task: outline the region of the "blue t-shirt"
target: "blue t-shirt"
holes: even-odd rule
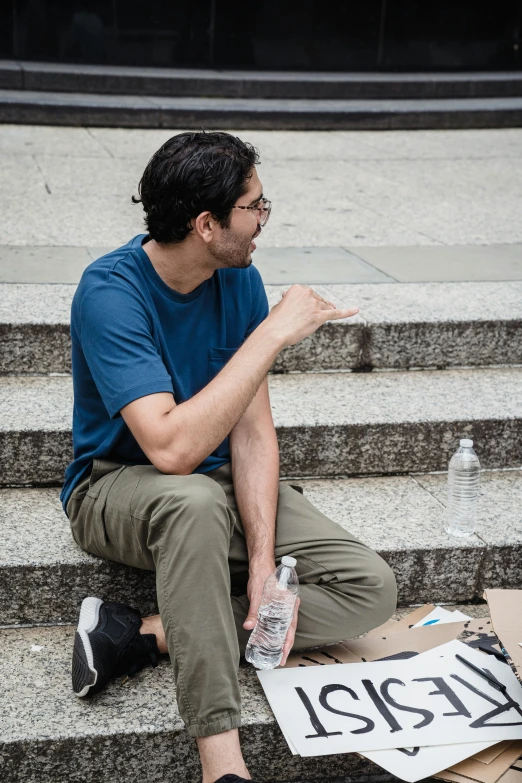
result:
[[[67,468],[61,498],[64,509],[77,482],[90,473],[93,459],[106,459],[123,464],[151,464],[120,415],[120,410],[135,399],[154,393],[171,392],[177,405],[194,396],[213,379],[249,335],[268,315],[268,302],[260,275],[256,267],[219,269],[189,294],[178,293],[168,286],[156,272],[142,246],[148,236],[141,234],[127,244],[92,263],[84,272],[73,300],[71,315],[72,360],[74,394],[73,433],[74,460]],[[205,473],[230,461],[228,437],[193,472]]]

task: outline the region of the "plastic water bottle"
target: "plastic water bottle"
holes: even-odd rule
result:
[[[461,537],[471,536],[475,531],[477,520],[477,513],[480,478],[480,463],[477,455],[473,449],[473,441],[469,439],[462,439],[458,450],[452,457],[449,463],[448,478],[448,495],[446,532],[454,536]]]
[[[246,649],[245,658],[258,669],[272,669],[279,665],[282,658],[283,648],[287,632],[292,620],[296,598],[298,594],[298,578],[295,570],[296,560],[292,557],[286,556],[282,558],[281,565],[266,579],[258,615],[258,620],[250,636]]]

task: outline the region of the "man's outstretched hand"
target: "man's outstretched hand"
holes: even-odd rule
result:
[[[271,310],[264,323],[270,327],[278,337],[282,347],[296,344],[314,332],[328,320],[336,320],[348,318],[356,315],[360,309],[356,307],[340,309],[333,303],[325,299],[308,286],[294,284],[283,294],[281,299]]]
[[[250,602],[248,615],[243,625],[245,629],[251,631],[255,627],[262,596],[264,584],[267,578],[275,569],[275,563],[273,564],[267,564],[252,571],[248,582],[247,593]],[[288,656],[292,648],[294,641],[297,624],[300,599],[296,598],[293,618],[288,630],[283,649],[283,656],[280,665],[284,666]]]

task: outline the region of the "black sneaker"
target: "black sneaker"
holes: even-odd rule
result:
[[[140,615],[135,609],[120,603],[106,602],[94,597],[87,597],[82,603],[74,644],[72,667],[72,684],[74,692],[78,697],[90,696],[99,692],[112,678],[125,675],[132,676],[148,664],[156,667],[159,654],[154,634],[140,634],[139,629],[142,623]]]

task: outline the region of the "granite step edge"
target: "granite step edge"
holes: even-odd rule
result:
[[[522,502],[522,470],[507,471],[482,471],[481,510],[477,535],[464,539],[451,538],[444,531],[447,474],[433,474],[371,478],[289,481],[302,486],[305,495],[321,512],[383,556],[394,570],[399,588],[399,604],[404,605],[418,601],[471,601],[480,599],[485,588],[522,586],[522,530],[519,523],[519,509]],[[156,612],[154,574],[150,572],[132,568],[87,554],[73,540],[56,489],[5,489],[0,491],[0,527],[4,543],[0,571],[0,625],[74,621],[82,599],[89,594],[135,602],[142,612]]]
[[[176,704],[172,671],[167,659],[162,660],[156,670],[146,669],[126,682],[115,680],[96,698],[86,702],[78,700],[71,692],[69,672],[74,626],[0,630],[0,669],[6,701],[17,710],[0,712],[0,760],[4,779],[12,783],[37,779],[41,783],[123,783],[136,779],[159,780],[168,779],[176,783],[198,779],[199,763],[194,743],[183,727]],[[332,779],[380,782],[391,779],[390,775],[378,766],[354,754],[306,759],[292,756],[268,705],[252,667],[242,664],[239,671],[243,724],[240,730],[243,752],[252,774],[260,780],[293,783],[332,783]],[[456,607],[475,617],[487,616],[487,606]],[[394,614],[396,619],[410,609]],[[35,692],[42,694],[35,701]]]
[[[87,701],[79,700],[71,693],[69,668],[74,627],[0,630],[3,694],[17,711],[4,713],[0,735],[3,779],[13,783],[38,779],[39,783],[106,783],[126,783],[129,779],[170,780],[174,783],[186,783],[199,777],[199,764],[195,744],[183,727],[176,704],[172,671],[167,659],[156,668],[144,670],[124,684],[115,680],[97,698]],[[244,755],[253,775],[260,780],[325,783],[329,779],[348,775],[377,781],[391,778],[380,768],[355,754],[307,759],[292,756],[267,703],[252,667],[241,666],[239,676],[241,690],[243,726],[240,730]]]
[[[272,365],[270,374],[298,372],[401,370],[418,369],[457,369],[467,367],[503,367],[522,365],[522,318],[499,321],[477,321],[411,322],[374,324],[354,324],[329,322],[316,332],[299,343],[283,349]],[[0,375],[42,375],[71,373],[71,346],[68,325],[0,325]]]
[[[267,98],[274,97],[296,98],[303,97],[419,97],[519,95],[522,91],[520,74],[516,71],[447,73],[437,72],[423,74],[408,72],[394,73],[327,73],[270,71],[260,72],[244,70],[222,71],[211,69],[192,69],[94,65],[8,61],[0,61],[0,83],[9,89],[50,90],[157,95],[202,95],[218,97],[238,96]]]
[[[273,375],[269,382],[272,408],[281,454],[281,476],[331,477],[343,475],[395,474],[444,470],[461,437],[476,439],[484,468],[507,468],[520,466],[519,442],[522,435],[522,368],[509,368],[379,373],[338,373]],[[0,447],[1,483],[8,486],[49,485],[60,483],[71,456],[72,384],[68,377],[1,377],[0,382]]]
[[[0,122],[15,124],[38,124],[95,127],[163,128],[204,122],[208,128],[234,129],[311,130],[354,129],[363,130],[481,128],[518,127],[522,125],[522,97],[493,98],[377,99],[370,100],[281,99],[154,97],[42,91],[0,90]]]
[[[394,283],[340,285],[336,284],[313,286],[317,291],[340,307],[358,305],[361,313],[347,320],[328,322],[308,338],[283,350],[274,363],[272,372],[299,372],[351,369],[361,370],[508,365],[522,363],[522,283],[481,283],[400,284]],[[31,374],[70,373],[69,311],[75,285],[1,284],[3,303],[0,312],[0,374]],[[287,286],[266,285],[270,307],[274,306]]]

